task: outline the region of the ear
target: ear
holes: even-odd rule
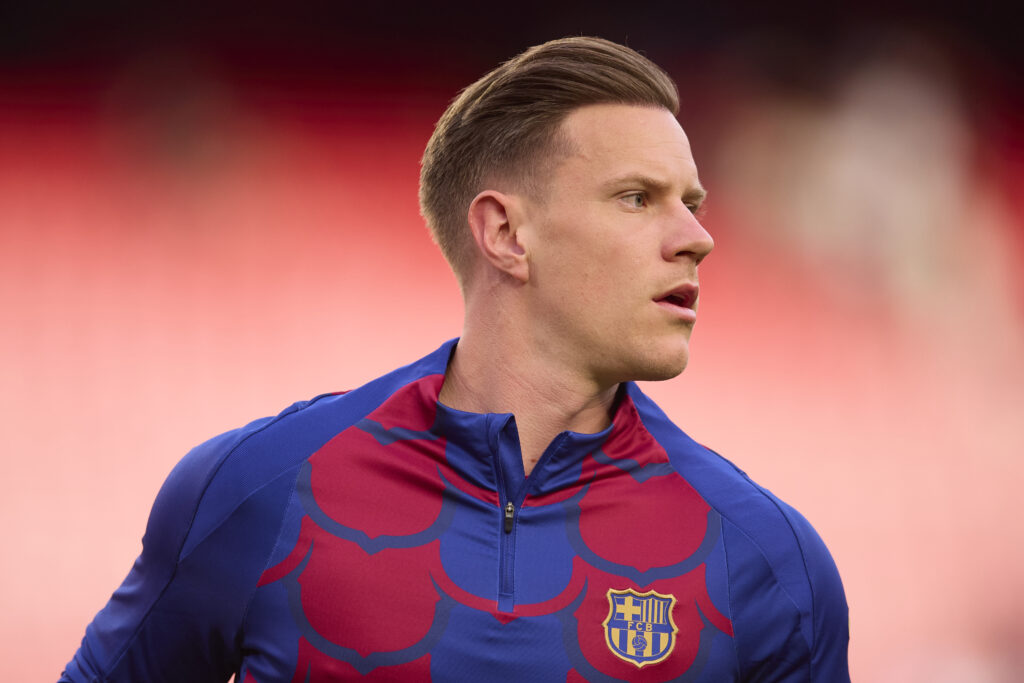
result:
[[[493,190],[484,190],[477,195],[471,203],[468,213],[468,222],[474,239],[481,255],[491,266],[521,282],[527,282],[529,274],[528,260],[520,238],[519,229],[522,214],[518,197]]]

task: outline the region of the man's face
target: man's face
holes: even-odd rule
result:
[[[665,109],[613,104],[587,106],[573,111],[563,122],[562,131],[574,145],[574,151],[554,168],[544,185],[543,197],[526,200],[526,247],[530,262],[528,289],[532,317],[531,332],[542,349],[605,386],[628,380],[661,380],[680,374],[688,362],[689,342],[697,311],[697,265],[713,248],[713,241],[694,216],[704,196],[686,135],[672,114]]]

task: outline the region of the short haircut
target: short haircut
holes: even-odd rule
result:
[[[677,116],[679,108],[678,91],[672,79],[656,64],[629,48],[597,37],[569,37],[534,46],[496,68],[460,92],[438,121],[422,157],[419,198],[422,213],[436,242],[462,283],[472,244],[467,222],[468,208],[474,197],[490,183],[502,181],[512,184],[517,190],[538,193],[544,173],[572,149],[567,139],[560,134],[563,119],[576,108],[596,104],[627,104],[663,108]]]

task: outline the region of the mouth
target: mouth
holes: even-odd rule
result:
[[[695,308],[699,292],[698,286],[693,284],[684,284],[654,299],[655,303],[673,313],[684,320],[695,321],[696,317],[696,312]]]

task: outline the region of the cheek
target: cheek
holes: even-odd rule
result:
[[[603,317],[619,317],[627,311],[626,303],[631,297],[630,291],[631,284],[618,265],[608,260],[599,260],[587,264],[578,271],[572,286],[575,293],[589,303],[589,308],[596,311]]]
[[[600,289],[609,299],[620,302],[633,301],[636,297],[638,291],[642,288],[644,274],[642,270],[634,260],[629,258],[623,251],[608,251],[595,257],[594,261],[596,265],[590,275],[596,289]]]
[[[535,252],[534,265],[537,285],[550,291],[552,296],[570,297],[575,305],[585,302],[591,310],[603,310],[609,315],[622,314],[622,301],[632,298],[642,281],[642,261],[630,244],[617,239],[616,230],[603,225],[598,217],[580,214],[570,222],[552,223],[541,244],[542,248]]]
[[[538,284],[543,288],[548,288],[552,296],[567,295],[584,297],[588,300],[594,299],[597,295],[606,293],[610,288],[609,277],[611,270],[607,259],[582,241],[566,242],[560,243],[551,243],[545,257],[536,261]]]

